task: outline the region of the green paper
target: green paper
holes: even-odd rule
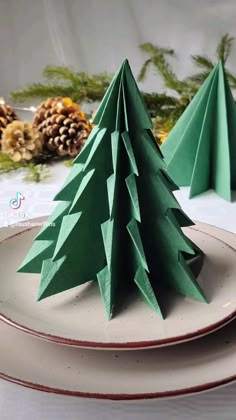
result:
[[[133,151],[130,138],[128,132],[123,132],[122,134],[122,138],[124,142],[125,147],[130,160],[132,170],[135,175],[139,175],[137,167],[136,162]]]
[[[38,293],[39,300],[91,281],[97,281],[108,320],[115,316],[118,300],[133,287],[150,308],[162,316],[162,310],[158,298],[159,287],[171,287],[179,293],[206,302],[205,297],[185,260],[202,252],[184,235],[181,227],[193,224],[181,209],[172,192],[178,188],[167,174],[164,159],[151,131],[151,121],[126,59],[110,85],[97,113],[94,122],[98,125],[93,130],[84,149],[75,160],[71,172],[64,185],[54,199],[65,201],[59,204],[48,220],[55,225],[43,227],[35,239],[32,247],[18,271],[27,272],[41,272],[41,280]],[[215,161],[218,166],[217,155]]]
[[[95,138],[89,154],[87,159],[84,165],[84,170],[99,167],[100,162],[101,163],[103,159],[103,155],[100,153],[96,153],[97,149],[102,147],[104,142],[104,138],[106,133],[106,129],[102,129],[102,130],[98,132],[96,138]]]
[[[114,216],[113,215],[114,201],[115,193],[116,179],[115,174],[112,174],[107,180],[107,191],[108,195],[109,209],[110,217]]]
[[[57,206],[55,210],[52,214],[48,219],[47,222],[36,236],[34,239],[37,240],[49,240],[56,241],[58,235],[60,230],[61,223],[63,219],[64,216],[68,213],[70,206],[70,202],[62,202]]]
[[[73,212],[77,212],[80,207],[80,203],[82,202],[79,200],[83,198],[85,202],[85,204],[88,199],[88,195],[89,193],[88,186],[91,182],[92,184],[92,179],[95,174],[95,169],[93,169],[85,174],[80,184],[70,209],[70,213]],[[85,194],[85,199],[84,197]]]
[[[108,220],[101,225],[103,239],[105,252],[106,256],[107,264],[110,271],[111,271],[112,255],[113,234],[114,226],[114,221],[112,220]]]
[[[54,261],[63,256],[66,254],[68,245],[68,241],[71,241],[72,237],[77,235],[76,229],[80,218],[81,218],[82,212],[78,212],[80,213],[71,214],[64,216],[62,221],[60,230],[56,244],[56,245],[52,260]]]
[[[111,141],[112,157],[113,169],[114,173],[115,173],[117,169],[118,155],[118,148],[120,139],[119,138],[120,135],[118,131],[116,131],[111,134]]]
[[[141,222],[140,210],[139,205],[139,201],[138,196],[136,183],[134,174],[130,174],[125,180],[130,196],[132,202],[133,210],[133,214],[135,218],[138,222]]]
[[[33,245],[29,252],[23,261],[21,265],[18,270],[18,272],[26,272],[41,273],[42,265],[44,261],[45,260],[49,258],[50,258],[54,251],[54,241],[44,240],[36,240],[33,244]]]
[[[140,291],[140,295],[144,300],[153,310],[159,314],[162,319],[164,317],[163,316],[155,295],[153,290],[149,279],[145,271],[142,267],[139,267],[135,275],[134,280],[134,281],[137,285]]]
[[[139,262],[143,268],[147,271],[149,271],[144,251],[142,242],[137,224],[138,223],[134,220],[136,219],[132,219],[127,226],[128,231],[131,237],[135,247],[138,257]]]
[[[54,197],[54,201],[69,201],[73,200],[75,192],[76,192],[78,188],[78,184],[80,184],[82,180],[84,175],[83,171],[84,165],[82,164],[77,164],[72,167],[71,171],[62,188],[58,194]]]
[[[190,186],[190,198],[213,188],[219,196],[231,202],[231,190],[236,188],[236,110],[233,97],[221,62],[219,62],[209,75],[193,99],[172,130],[161,148],[167,164],[167,169],[169,174],[179,186]]]
[[[100,128],[96,126],[97,127],[94,127],[91,133],[82,150],[77,156],[72,163],[81,164],[83,165],[86,161],[88,157],[94,142],[97,136],[98,133],[101,132]]]
[[[100,291],[103,301],[106,313],[108,319],[109,321],[112,317],[113,307],[112,293],[112,289],[111,274],[107,266],[97,274],[97,277]]]

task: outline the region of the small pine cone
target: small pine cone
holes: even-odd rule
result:
[[[51,115],[53,116],[58,114],[58,112],[57,107],[53,107],[52,109],[51,107]]]
[[[52,124],[51,131],[51,135],[54,137],[58,135],[59,134],[60,126],[58,124],[54,124],[53,126]]]
[[[45,112],[45,116],[46,120],[48,118],[50,118],[51,114],[50,109],[46,111]]]
[[[58,115],[57,114],[53,114],[51,118],[50,119],[50,123],[52,124],[56,124],[56,122]]]
[[[41,104],[36,111],[33,124],[42,132],[45,145],[48,149],[62,156],[68,155],[74,157],[79,153],[91,131],[92,127],[90,123],[86,120],[85,115],[79,108],[80,107],[69,98],[55,97],[56,98],[51,98]]]
[[[0,105],[0,141],[1,139],[3,134],[3,130],[10,124],[15,120],[18,120],[18,118],[14,111],[14,109],[10,106],[3,103],[3,104]]]
[[[42,151],[43,141],[43,137],[41,133],[29,122],[14,121],[6,127],[3,131],[2,142],[2,152],[8,154],[11,159],[16,162],[23,160],[30,161],[33,157],[38,155]]]
[[[58,136],[54,138],[53,143],[55,148],[60,146],[62,143],[61,137],[59,136]]]
[[[56,119],[56,123],[59,124],[59,125],[64,123],[65,117],[64,115],[58,115]]]
[[[61,135],[69,133],[68,132],[68,127],[64,126],[62,126],[59,130],[59,132]]]
[[[48,139],[48,147],[50,150],[54,150],[58,147],[57,146],[55,143],[55,139],[51,137],[51,138]]]
[[[41,110],[38,115],[38,117],[40,120],[44,120],[44,112],[45,111]]]
[[[58,147],[58,154],[62,156],[65,156],[69,154],[69,150],[67,146],[62,144]]]
[[[68,136],[65,134],[61,135],[60,138],[62,143],[66,143],[66,140],[68,140]]]
[[[63,122],[64,125],[66,126],[70,126],[73,122],[73,120],[69,118],[66,118]]]
[[[69,128],[68,133],[71,138],[74,138],[76,135],[76,130],[73,128]]]
[[[3,129],[4,128],[7,126],[7,121],[6,117],[0,117],[0,123]]]

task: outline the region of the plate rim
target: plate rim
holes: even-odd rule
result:
[[[99,400],[110,401],[133,401],[137,400],[141,401],[152,400],[158,399],[157,400],[191,396],[201,393],[205,392],[225,386],[235,382],[236,380],[236,372],[234,375],[215,381],[208,382],[200,385],[196,385],[191,387],[183,388],[178,390],[162,391],[163,392],[141,393],[133,394],[127,393],[123,394],[121,393],[113,394],[93,392],[77,391],[69,390],[62,388],[51,387],[46,385],[39,384],[10,376],[1,372],[0,373],[0,378],[7,381],[24,387],[43,392],[50,393],[58,395],[64,395],[82,398]]]
[[[190,333],[169,338],[134,342],[136,341],[126,342],[98,342],[73,339],[50,334],[35,330],[34,329],[21,324],[13,320],[0,312],[0,320],[13,327],[23,332],[40,339],[59,344],[78,348],[82,348],[96,350],[121,350],[125,351],[151,349],[175,345],[201,338],[222,328],[231,322],[236,318],[236,310],[226,317],[219,321],[206,327],[202,328]],[[20,226],[20,231],[19,231],[12,235],[6,237],[0,241],[0,245],[10,239],[23,233],[32,230],[38,226],[25,227],[27,226]],[[211,227],[225,232],[236,237],[236,235],[231,232],[213,225],[201,222],[195,222],[197,223]],[[203,232],[208,236],[218,239],[236,252],[236,248],[230,245],[208,232]],[[48,216],[29,219],[27,222],[39,220],[41,221],[46,220]],[[196,224],[188,228],[201,232],[201,229],[198,229]],[[8,230],[19,226],[15,224],[7,227]]]
[[[155,340],[134,342],[136,341],[122,343],[110,342],[102,343],[71,339],[45,333],[24,326],[12,320],[1,313],[0,314],[0,321],[4,322],[10,326],[34,337],[58,344],[65,345],[69,347],[81,348],[99,350],[137,350],[152,349],[170,346],[192,341],[195,339],[199,339],[212,333],[224,327],[236,318],[236,310],[234,312],[222,320],[205,328],[200,329],[195,332],[171,338]]]

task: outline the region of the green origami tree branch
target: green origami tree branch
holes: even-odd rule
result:
[[[205,297],[187,263],[188,259],[202,252],[182,233],[181,226],[188,226],[193,224],[182,211],[172,192],[177,188],[166,174],[164,159],[151,132],[151,121],[126,59],[110,84],[94,120],[96,125],[82,151],[76,158],[69,176],[62,188],[56,196],[54,200],[62,201],[50,217],[47,224],[36,237],[32,247],[19,269],[20,272],[42,273],[38,296],[39,300],[80,285],[91,280],[97,281],[108,319],[115,315],[118,296],[120,293],[127,294],[130,287],[136,287],[143,299],[151,308],[162,316],[159,298],[159,289],[164,285],[172,288],[181,294],[203,301]]]
[[[236,188],[236,109],[234,101],[221,60],[211,72],[171,132],[162,147],[162,151],[166,160],[169,174],[179,186],[186,186],[190,185],[190,198],[212,188],[222,197],[231,202],[231,190]]]

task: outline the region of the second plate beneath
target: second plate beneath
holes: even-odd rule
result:
[[[115,318],[110,321],[106,319],[105,313],[97,284],[93,282],[67,291],[39,302],[35,300],[40,279],[40,275],[17,273],[17,269],[30,247],[39,228],[26,229],[22,227],[18,230],[17,234],[10,237],[15,229],[9,228],[9,237],[0,244],[0,319],[15,327],[33,335],[52,341],[67,345],[89,348],[106,349],[138,349],[165,346],[191,340],[205,335],[223,326],[232,320],[236,315],[236,242],[235,235],[217,228],[202,224],[197,224],[192,228],[186,228],[185,232],[206,254],[201,272],[198,278],[199,283],[207,296],[209,304],[201,303],[185,297],[170,293],[166,302],[167,312],[165,321],[161,320],[147,305],[137,298],[128,303]]]

